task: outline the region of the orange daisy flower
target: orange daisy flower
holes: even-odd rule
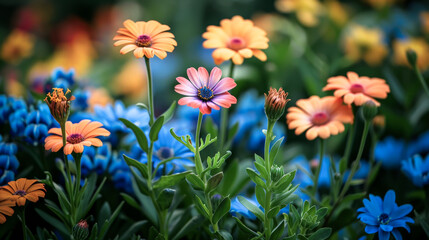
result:
[[[118,34],[112,39],[117,41],[113,44],[116,46],[125,45],[120,51],[121,54],[125,54],[133,50],[136,58],[141,58],[144,56],[148,58],[153,58],[155,54],[159,59],[163,59],[167,56],[167,52],[172,52],[177,44],[172,33],[166,31],[170,30],[169,26],[160,24],[159,22],[152,20],[147,22],[141,21],[135,22],[128,19],[123,23],[126,28],[120,28],[117,32]]]
[[[290,107],[288,110],[287,119],[288,129],[295,129],[295,134],[299,135],[307,129],[306,136],[307,140],[312,140],[319,136],[321,138],[326,139],[332,135],[336,135],[344,131],[344,123],[352,123],[354,118],[350,106],[343,105],[341,98],[329,96],[321,98],[317,96],[313,96],[308,99],[301,99],[296,102],[297,107]]]
[[[235,16],[231,19],[225,19],[220,22],[220,26],[208,26],[207,31],[202,36],[207,40],[203,42],[203,47],[208,48],[215,48],[212,54],[214,60],[217,65],[232,58],[233,63],[238,65],[242,64],[245,58],[250,58],[254,56],[262,61],[266,61],[267,57],[261,49],[267,49],[269,40],[266,36],[266,32],[263,30],[255,26],[251,20],[245,20],[240,16]]]
[[[15,206],[15,202],[10,199],[8,198],[10,197],[0,195],[0,224],[1,224],[5,223],[6,219],[5,215],[8,216],[12,216],[14,212],[14,211],[11,207]],[[0,192],[1,194],[1,190]]]
[[[82,153],[84,149],[84,146],[94,146],[99,147],[103,145],[102,141],[95,137],[102,136],[109,136],[110,132],[106,129],[102,128],[103,124],[99,122],[87,120],[83,120],[78,123],[74,124],[69,121],[66,122],[66,132],[67,142],[64,148],[64,154],[68,155],[73,152],[78,153]],[[45,140],[45,150],[51,150],[56,153],[63,146],[61,128],[52,128],[47,132],[54,134],[49,136]]]
[[[16,181],[11,181],[6,185],[0,188],[0,199],[10,199],[19,206],[24,206],[27,200],[33,202],[37,202],[39,199],[39,197],[44,198],[46,189],[45,190],[44,184],[40,183],[35,183],[39,181],[36,179],[31,179],[21,178]]]
[[[385,99],[390,91],[389,86],[385,82],[385,80],[378,78],[360,77],[354,72],[348,72],[347,77],[341,76],[332,77],[328,79],[328,84],[322,89],[325,91],[331,90],[335,90],[334,95],[337,97],[344,97],[344,103],[349,105],[353,103],[357,106],[362,106],[365,102],[370,101],[374,102],[376,106],[380,106],[380,103],[373,98],[378,98]]]

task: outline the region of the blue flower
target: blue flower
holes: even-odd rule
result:
[[[73,96],[75,97],[75,100],[72,101],[72,106],[71,108],[75,111],[84,111],[88,108],[89,104],[88,105],[88,100],[90,96],[90,92],[89,91],[81,90],[77,90],[73,92]]]
[[[13,137],[17,137],[24,136],[24,133],[26,125],[26,119],[28,115],[28,113],[26,109],[20,109],[9,115],[9,122],[11,130],[11,134]]]
[[[236,196],[231,202],[230,214],[236,217],[237,217],[237,214],[239,214],[244,217],[251,220],[255,220],[256,218],[256,216],[245,207],[244,207],[238,199]],[[254,199],[245,198],[247,199],[247,200],[257,207],[260,208],[260,204],[256,201],[256,197],[254,197]]]
[[[66,93],[66,90],[71,88],[75,81],[74,80],[75,69],[70,69],[68,72],[63,69],[64,68],[59,67],[54,69],[51,75],[51,79],[53,84],[53,87],[58,88],[62,88]]]
[[[110,162],[112,154],[111,151],[111,147],[109,143],[104,143],[101,147],[95,148],[97,147],[85,147],[81,160],[81,173],[83,179],[88,176],[93,172],[97,173],[98,175],[102,175],[107,169],[107,167]],[[69,155],[69,159],[74,160],[72,155]]]
[[[415,185],[419,187],[423,187],[425,185],[429,184],[429,155],[426,156],[425,160],[424,161],[420,155],[417,155],[407,160],[402,161],[402,170],[405,174],[413,183]]]
[[[374,156],[376,161],[382,162],[383,167],[391,169],[395,168],[399,168],[401,164],[401,161],[408,158],[407,153],[407,148],[405,142],[402,140],[396,139],[390,136],[381,141],[378,142],[375,148]]]
[[[370,200],[366,199],[363,200],[364,207],[359,208],[356,212],[360,213],[357,218],[361,221],[366,224],[365,231],[368,234],[373,234],[378,232],[379,240],[388,240],[390,237],[391,232],[396,240],[402,239],[400,232],[397,228],[403,227],[410,233],[410,229],[407,223],[414,223],[414,219],[405,216],[412,211],[413,207],[409,204],[398,206],[395,202],[395,193],[393,190],[389,190],[386,194],[383,201],[379,196],[369,195]]]
[[[197,108],[193,108],[186,106],[180,106],[180,104],[177,108],[177,115],[179,120],[181,121],[185,121],[189,122],[192,126],[196,126],[198,118],[199,113],[199,109]],[[209,116],[217,126],[219,126],[220,120],[220,115],[221,111],[219,110],[212,109],[212,113],[210,114],[204,114],[203,117],[203,125],[205,120]]]
[[[0,95],[0,124],[6,123],[9,119],[9,116],[13,113],[21,109],[27,109],[27,105],[23,99],[19,99],[12,97],[8,97],[5,95]]]
[[[2,186],[6,184],[6,183],[15,179],[15,175],[17,172],[17,168],[19,167],[19,163],[15,155],[17,152],[17,148],[16,144],[12,143],[8,143],[0,142],[0,186]],[[1,142],[2,140],[3,139],[0,139]],[[0,137],[1,138],[1,134]]]
[[[31,110],[26,118],[26,126],[24,131],[24,135],[27,142],[34,145],[43,144],[45,139],[48,135],[48,130],[57,123],[53,118],[47,105],[43,103],[39,103],[36,110]]]
[[[115,187],[116,188],[122,191],[129,193],[133,193],[132,182],[132,174],[130,171],[129,167],[123,159],[122,154],[123,153],[113,156],[111,164],[108,169],[109,173],[112,177],[112,180]],[[126,155],[129,156],[128,152]]]

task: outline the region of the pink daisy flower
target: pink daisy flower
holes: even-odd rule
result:
[[[175,85],[175,91],[180,94],[187,96],[182,98],[177,102],[181,105],[187,105],[194,108],[199,108],[202,114],[210,114],[212,109],[219,110],[220,107],[227,108],[231,107],[231,104],[237,103],[237,99],[228,92],[236,86],[236,84],[233,79],[228,77],[221,79],[222,71],[216,67],[211,70],[210,76],[206,68],[200,67],[198,71],[194,68],[188,68],[187,73],[189,80],[183,77],[177,77],[176,79],[181,84]]]

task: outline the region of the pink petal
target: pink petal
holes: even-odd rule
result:
[[[197,70],[194,68],[188,68],[187,70],[187,74],[190,80],[194,86],[198,89],[200,89],[202,86],[202,84],[199,78],[199,76]]]
[[[189,80],[183,77],[177,77],[176,80],[181,84],[187,87],[187,88],[198,89],[197,87],[192,84]]]
[[[200,107],[199,108],[202,114],[210,114],[211,112],[211,108],[206,104],[208,103],[202,103]]]
[[[212,89],[219,81],[220,80],[222,75],[222,71],[217,67],[214,67],[211,72],[210,75],[208,86],[208,88]]]
[[[230,104],[235,104],[237,103],[237,99],[232,95],[229,93],[228,92],[218,95],[216,95],[212,100],[214,103],[220,106],[226,108],[228,108],[232,105]]]
[[[227,77],[222,79],[214,86],[213,91],[214,94],[217,95],[228,91],[235,87],[237,85],[232,78]]]
[[[220,107],[213,102],[212,101],[208,101],[207,104],[210,108],[217,110],[220,110]]]
[[[202,102],[199,98],[195,97],[182,97],[178,102],[179,105],[186,105],[195,108],[199,108],[202,103]]]
[[[192,88],[189,87],[181,84],[175,86],[175,91],[180,94],[187,96],[197,96],[197,91],[192,85]]]
[[[198,70],[199,78],[203,85],[204,86],[208,86],[209,75],[207,70],[203,67],[199,67]]]

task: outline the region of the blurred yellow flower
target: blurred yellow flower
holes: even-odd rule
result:
[[[392,5],[395,3],[395,0],[364,0],[373,7],[379,9],[391,6]]]
[[[280,30],[280,29],[285,26],[282,24],[284,20],[283,16],[278,15],[278,14],[269,13],[266,13],[262,14],[256,14],[252,19],[256,27],[258,27],[265,31],[267,33],[267,37],[270,39],[276,35],[276,32]]]
[[[97,88],[95,89],[89,89],[90,93],[90,96],[88,100],[88,103],[90,111],[93,111],[94,107],[94,106],[98,105],[102,106],[106,106],[108,104],[113,102],[113,101],[110,95],[106,89],[104,88]]]
[[[376,65],[382,62],[388,53],[387,46],[383,42],[384,37],[382,31],[375,28],[371,29],[363,26],[357,25],[352,25],[348,32],[346,34],[344,40],[344,45],[346,57],[353,61],[363,60],[370,65]]]
[[[325,3],[326,9],[327,9],[327,13],[330,19],[336,24],[340,26],[343,26],[347,21],[349,17],[347,12],[346,9],[343,4],[336,0],[330,0]]]
[[[420,18],[422,27],[422,31],[427,34],[429,34],[429,11],[425,11],[425,12],[420,13]]]
[[[35,40],[33,35],[18,29],[15,29],[7,38],[3,44],[1,51],[1,58],[7,62],[14,64],[19,63],[23,59],[28,57],[32,54]]]
[[[296,12],[297,19],[304,25],[310,27],[317,25],[319,21],[318,18],[323,12],[323,5],[317,0],[278,0],[274,3],[278,11],[287,13]]]
[[[395,40],[393,44],[394,56],[394,62],[399,65],[410,66],[406,56],[406,52],[408,49],[412,49],[416,52],[418,56],[417,61],[417,65],[419,69],[424,70],[429,67],[429,45],[425,39],[421,38],[411,38],[406,40]]]
[[[126,63],[122,68],[118,75],[114,77],[112,85],[112,89],[116,95],[123,95],[133,100],[140,100],[145,97],[145,93],[147,92],[147,78],[145,69],[142,64],[142,63],[138,61],[133,60]]]

